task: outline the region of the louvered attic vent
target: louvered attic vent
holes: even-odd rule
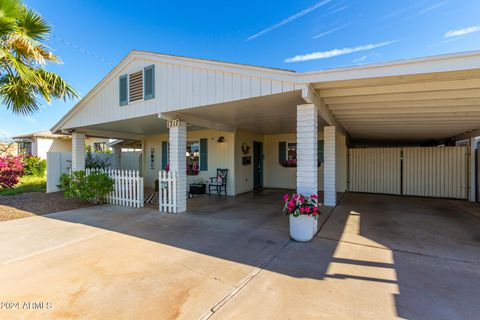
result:
[[[129,101],[131,102],[141,100],[143,99],[143,71],[139,71],[131,74],[129,74]]]

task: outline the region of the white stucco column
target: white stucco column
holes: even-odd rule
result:
[[[470,184],[468,201],[476,201],[476,175],[477,177],[476,170],[476,146],[475,137],[471,138],[470,139],[470,160],[469,158],[470,168],[469,167],[470,174],[469,178]]]
[[[336,206],[336,130],[335,126],[325,126],[324,129],[324,205],[329,206]]]
[[[121,169],[121,158],[122,148],[116,146],[112,148],[113,160],[113,169]]]
[[[178,213],[186,212],[187,208],[187,185],[186,162],[186,122],[180,121],[178,126],[169,128],[169,141],[170,145],[169,148],[170,170],[177,172],[177,191],[176,193],[177,197]]]
[[[318,165],[317,153],[318,143],[318,112],[316,107],[312,104],[306,104],[297,106],[297,158],[297,165],[296,176],[297,192],[308,196],[312,194],[317,194],[318,190]]]
[[[72,133],[72,170],[75,171],[81,170],[85,170],[85,134],[81,133]]]

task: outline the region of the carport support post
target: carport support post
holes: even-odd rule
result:
[[[86,170],[85,169],[85,134],[81,133],[74,133],[76,132],[72,133],[72,171]]]
[[[182,213],[187,211],[187,201],[186,197],[187,187],[186,160],[186,123],[182,121],[178,121],[178,126],[169,127],[169,148],[170,170],[177,172],[177,188],[176,193],[177,201],[177,212]]]
[[[121,169],[121,156],[122,148],[117,146],[116,146],[112,148],[113,152],[113,169]]]
[[[469,162],[470,166],[469,170],[470,174],[469,179],[470,186],[469,191],[468,200],[474,202],[476,201],[476,146],[475,137],[471,138],[470,137],[469,145],[470,157]]]
[[[297,192],[308,196],[313,194],[317,194],[318,190],[318,168],[317,164],[318,132],[318,111],[314,104],[297,105],[297,167],[296,174]]]
[[[327,206],[336,206],[336,130],[335,126],[325,126],[324,129],[324,204]]]

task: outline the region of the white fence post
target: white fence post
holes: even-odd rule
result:
[[[176,171],[159,171],[159,210],[163,212],[178,213],[177,194],[177,187],[178,177]]]

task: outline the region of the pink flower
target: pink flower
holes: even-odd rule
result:
[[[318,196],[314,194],[312,195],[311,196],[312,199],[316,199],[317,201],[318,197]]]
[[[305,197],[303,196],[301,196],[300,199],[299,199],[302,204],[305,202]]]
[[[296,194],[294,195],[293,195],[292,199],[293,201],[297,201],[298,197],[298,195]]]
[[[301,213],[304,213],[305,212],[305,208],[301,207],[300,210]]]
[[[310,207],[306,207],[305,210],[306,213],[310,213],[310,209],[311,211]]]
[[[283,197],[284,201],[287,202],[289,198],[289,195],[286,193]]]

